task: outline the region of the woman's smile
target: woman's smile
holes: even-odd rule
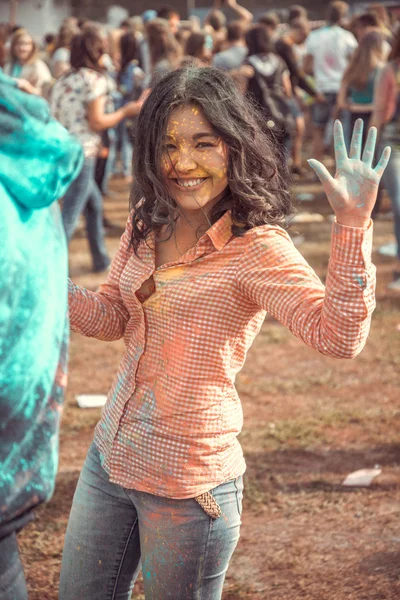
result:
[[[175,184],[180,190],[189,191],[196,191],[210,178],[171,178]]]

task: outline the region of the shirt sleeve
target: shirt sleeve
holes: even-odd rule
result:
[[[34,64],[31,71],[32,74],[30,78],[32,84],[38,88],[42,94],[44,90],[44,87],[52,81],[52,77],[49,69],[45,63],[41,60],[37,60]]]
[[[86,101],[91,102],[100,97],[107,95],[108,91],[107,81],[105,76],[99,73],[87,71],[88,76],[86,83]]]
[[[123,301],[120,291],[119,283],[121,275],[133,251],[130,247],[130,242],[132,230],[131,216],[129,216],[124,234],[122,235],[117,253],[112,262],[106,282],[99,287],[99,291],[94,292],[81,287],[68,280],[69,306],[69,313],[71,329],[88,337],[93,337],[105,341],[113,341],[123,337],[129,317],[129,312]]]
[[[52,62],[53,66],[56,62],[65,62],[69,63],[70,61],[70,52],[71,51],[66,48],[62,47],[59,47],[55,52],[52,57]]]
[[[367,229],[348,227],[333,223],[331,254],[325,288],[313,270],[294,246],[286,232],[279,228],[259,228],[241,261],[237,274],[237,283],[245,298],[275,317],[297,337],[323,354],[338,358],[354,358],[364,347],[370,327],[371,315],[375,306],[375,268],[371,261],[372,237],[372,222]]]

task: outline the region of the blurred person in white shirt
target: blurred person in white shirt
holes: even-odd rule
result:
[[[336,105],[337,95],[339,91],[343,75],[347,67],[349,59],[357,46],[357,41],[353,34],[345,30],[341,25],[348,12],[348,3],[336,1],[329,4],[326,24],[322,27],[311,32],[306,42],[306,55],[304,59],[304,70],[314,75],[316,91],[324,95],[326,100],[322,102],[316,101],[312,108],[312,115],[314,127],[313,146],[313,155],[320,161],[323,157],[325,128],[332,118]]]

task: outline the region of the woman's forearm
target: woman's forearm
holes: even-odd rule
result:
[[[102,292],[93,292],[74,284],[69,278],[68,287],[69,313],[71,329],[87,337],[92,337],[104,341],[114,341],[123,337],[129,317],[129,313],[120,296],[118,291],[111,286],[105,285],[101,286]]]
[[[123,106],[121,108],[110,114],[103,113],[92,115],[89,112],[89,117],[88,119],[90,128],[94,131],[102,131],[106,129],[112,128],[119,124],[125,117],[125,111]]]
[[[93,131],[102,131],[106,129],[112,128],[119,124],[124,118],[137,116],[139,113],[142,105],[146,96],[143,93],[139,100],[135,102],[130,102],[114,112],[109,114],[104,112],[104,99],[97,99],[88,105],[88,119],[89,125]]]

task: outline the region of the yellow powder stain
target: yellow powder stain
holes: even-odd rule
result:
[[[159,310],[162,304],[161,300],[162,300],[161,296],[158,292],[154,292],[151,297],[146,300],[146,306],[150,307],[155,310]]]
[[[185,266],[178,266],[176,267],[170,268],[160,273],[160,278],[162,275],[162,279],[166,281],[170,281],[174,279],[176,279],[183,275],[185,271]]]
[[[79,551],[81,547],[79,546],[77,547],[78,551]]]
[[[102,563],[102,561],[101,560],[98,561],[99,563],[100,566]]]

